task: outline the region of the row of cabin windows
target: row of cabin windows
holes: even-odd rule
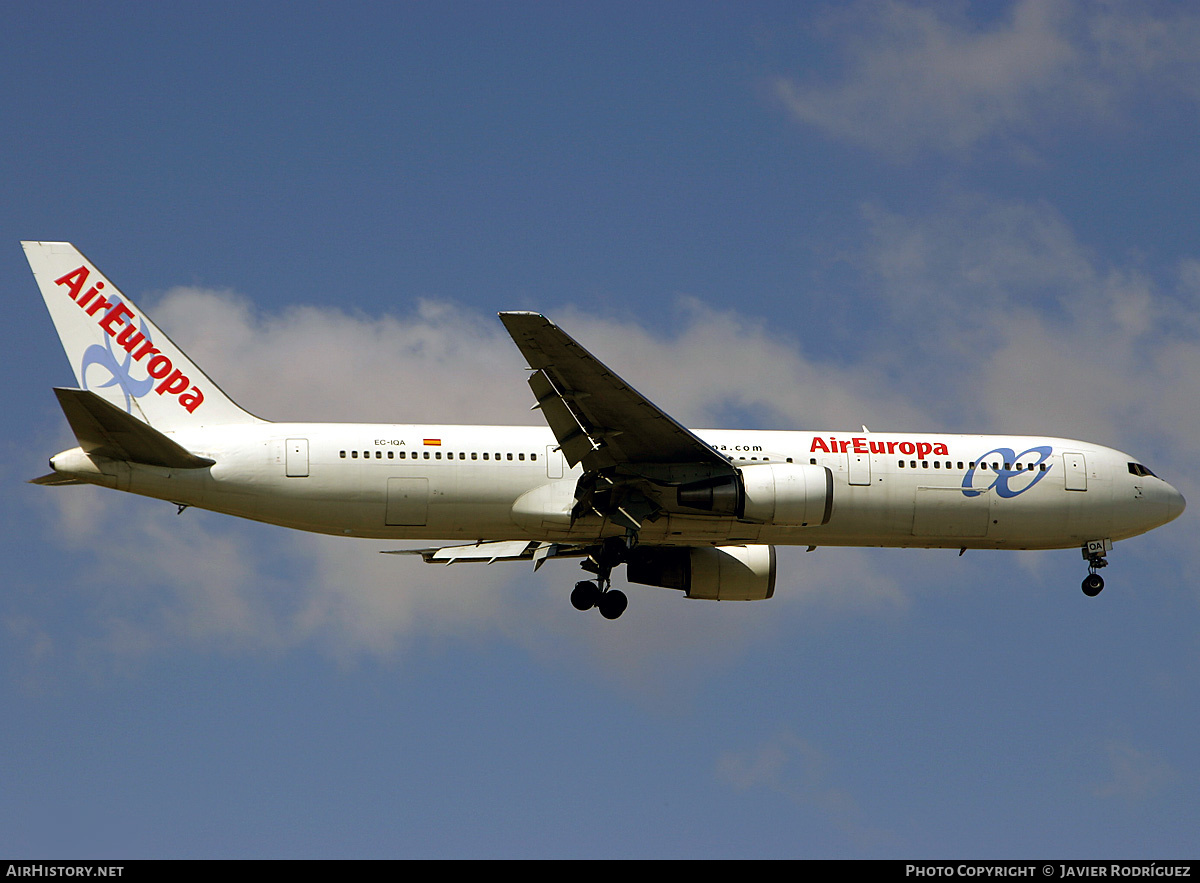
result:
[[[424,459],[443,460],[443,452],[439,451],[432,452],[432,459],[430,451],[412,452],[388,450],[386,454],[386,459],[418,459],[418,453],[422,454]],[[493,454],[485,451],[482,455],[482,460],[489,460],[493,458],[498,462],[503,459],[525,461],[527,457],[526,453],[509,453],[505,455],[499,452]],[[444,459],[449,460],[466,460],[469,456],[464,452],[446,452]],[[356,450],[347,451],[342,449],[339,453],[340,458],[344,459],[348,457],[355,459],[360,458],[360,452]],[[374,450],[374,459],[384,459],[384,450]],[[372,451],[361,451],[362,459],[372,459]],[[471,451],[469,458],[474,461],[480,459],[480,453]],[[537,453],[530,453],[527,458],[532,461],[537,461]],[[406,456],[411,452],[411,457]]]
[[[1040,470],[1038,471],[1047,471],[1048,465],[1044,463],[1038,464],[1025,464],[1017,463],[1015,468],[1016,472]],[[932,462],[932,468],[937,469],[943,468],[943,461],[933,461],[921,460],[921,467],[928,469]],[[899,468],[917,468],[918,461],[914,460],[907,461],[897,460]],[[986,461],[977,463],[972,461],[966,465],[971,469],[977,468],[984,470],[989,469],[989,465]],[[954,461],[944,461],[944,468],[948,470],[955,469]],[[994,471],[1000,471],[1000,462],[992,462],[990,466]],[[957,461],[957,470],[964,470],[964,461]],[[1005,470],[1011,471],[1013,465],[1007,462],[1003,464]],[[809,464],[816,465],[818,460],[812,457]]]
[[[1038,464],[1026,464],[1016,463],[1015,468],[1016,472],[1038,470],[1047,471],[1048,465],[1044,463]],[[943,467],[941,461],[931,461],[921,460],[921,468],[930,468],[930,462],[935,470]],[[978,468],[985,471],[990,465],[986,462],[977,463],[972,461],[968,465],[970,469]],[[989,467],[995,471],[1000,471],[1000,462],[992,462]],[[1002,467],[1007,471],[1013,471],[1013,464],[1005,462]],[[953,461],[945,461],[944,467],[948,470],[954,468]],[[907,461],[908,468],[917,468],[918,461]],[[964,461],[957,461],[957,470],[964,470]],[[900,468],[906,468],[906,461],[899,459],[898,464]]]

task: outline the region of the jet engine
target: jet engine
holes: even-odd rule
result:
[[[832,473],[827,467],[805,464],[764,463],[739,468],[736,474],[681,485],[676,491],[679,506],[756,522],[804,526],[826,524],[832,513],[833,491]]]
[[[635,547],[630,553],[627,563],[627,579],[633,583],[683,590],[688,598],[714,600],[763,600],[773,596],[776,576],[776,551],[771,545],[741,545],[716,547]]]

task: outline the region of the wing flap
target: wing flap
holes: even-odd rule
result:
[[[533,561],[537,570],[548,557],[577,556],[585,554],[583,546],[565,545],[544,542],[540,543],[522,540],[484,542],[462,545],[405,550],[385,550],[382,554],[420,555],[426,563],[452,564],[458,562],[484,562],[490,564],[496,561]]]

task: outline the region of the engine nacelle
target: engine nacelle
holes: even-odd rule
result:
[[[683,590],[688,598],[714,600],[763,600],[773,596],[776,576],[776,551],[770,544],[716,547],[635,547],[630,554],[627,565],[627,579],[633,583]]]
[[[833,493],[832,471],[825,467],[808,464],[763,463],[739,468],[736,475],[704,480],[680,486],[677,490],[677,501],[680,506],[756,522],[801,526],[820,525],[828,522],[832,513]]]

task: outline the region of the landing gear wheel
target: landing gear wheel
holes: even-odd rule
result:
[[[1104,580],[1098,573],[1091,573],[1083,580],[1082,587],[1082,591],[1089,597],[1094,597],[1100,593],[1104,587]]]
[[[570,596],[572,606],[579,611],[586,611],[597,605],[598,601],[603,597],[597,584],[591,581],[581,581],[576,584]]]
[[[603,617],[610,620],[614,620],[620,617],[628,606],[627,596],[619,590],[611,590],[600,595],[596,603]]]

